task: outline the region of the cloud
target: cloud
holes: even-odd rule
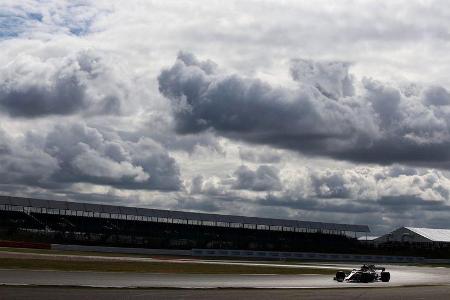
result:
[[[353,79],[349,72],[349,64],[342,62],[315,62],[311,60],[299,59],[294,59],[291,64],[290,72],[293,80],[301,83],[305,83],[310,86],[314,87],[318,90],[325,96],[334,99],[338,99],[343,97],[352,96],[354,92]]]
[[[118,188],[135,189],[178,190],[181,186],[178,167],[176,163],[159,144],[147,138],[142,138],[135,142],[123,140],[118,136],[113,134],[103,133],[97,129],[88,127],[82,124],[75,124],[67,126],[58,126],[46,136],[45,151],[60,161],[61,170],[53,175],[54,182],[70,183],[83,182],[104,185],[110,185]]]
[[[231,196],[231,192],[229,188],[229,184],[222,178],[215,176],[211,176],[205,179],[203,175],[198,175],[191,178],[190,183],[190,187],[189,191],[191,195],[200,194],[210,196],[222,196],[227,198]]]
[[[0,109],[11,116],[31,118],[42,117],[48,115],[69,115],[81,112],[88,115],[97,114],[117,114],[121,112],[122,102],[126,99],[127,91],[125,83],[116,76],[112,68],[107,65],[105,60],[100,54],[90,50],[79,50],[61,57],[59,56],[51,57],[34,54],[17,55],[15,59],[2,68],[0,75]]]
[[[223,153],[224,149],[220,145],[219,140],[214,134],[207,132],[200,134],[184,135],[180,135],[173,131],[174,123],[169,111],[160,112],[152,110],[148,110],[149,114],[142,117],[147,121],[143,125],[138,128],[133,128],[133,130],[125,134],[132,139],[137,139],[142,136],[150,137],[162,145],[168,150],[181,151],[192,153],[200,148],[204,148],[216,153]]]
[[[342,174],[343,173],[327,173],[319,175],[317,174],[312,174],[311,179],[312,187],[317,197],[322,198],[350,198],[350,189],[347,182]]]
[[[109,186],[121,189],[164,190],[179,190],[182,186],[180,175],[177,163],[161,146],[150,139],[144,137],[135,142],[124,140],[115,134],[105,132],[89,127],[82,123],[74,123],[65,125],[58,125],[45,135],[30,133],[22,139],[12,139],[5,133],[1,134],[0,159],[2,166],[0,183],[25,184],[53,189],[60,188],[77,183],[85,183]]]
[[[275,150],[267,147],[250,148],[244,147],[239,147],[239,155],[240,159],[246,161],[254,163],[279,163],[282,158],[282,154]]]
[[[274,167],[263,165],[260,166],[254,171],[243,165],[238,168],[234,173],[235,180],[233,184],[232,183],[232,188],[236,189],[240,189],[258,191],[270,191],[281,190],[282,186],[278,175],[279,171]]]
[[[442,106],[446,106],[450,105],[450,93],[445,88],[438,86],[433,86],[431,87],[430,87],[424,91],[424,102],[428,105]]]
[[[231,198],[235,197],[241,192],[252,194],[260,192],[280,191],[283,187],[279,176],[279,171],[275,166],[261,165],[254,170],[244,165],[240,165],[232,174],[228,174],[224,177],[212,176],[206,177],[202,175],[198,175],[191,178],[189,185],[190,186],[189,190],[191,195],[200,194],[214,196],[221,196]]]
[[[203,188],[203,176],[199,175],[197,175],[191,179],[190,192],[192,194],[194,194],[201,193]]]
[[[34,196],[165,208],[216,211],[220,213],[341,222],[367,223],[387,230],[399,225],[448,226],[449,182],[445,171],[424,169],[428,167],[449,169],[449,90],[449,7],[444,1],[410,2],[403,1],[335,3],[331,0],[266,2],[221,1],[206,6],[194,1],[181,7],[176,1],[153,1],[130,5],[126,2],[96,1],[47,1],[7,0],[0,9],[0,115],[3,132],[0,136],[0,189],[6,193]],[[257,171],[267,164],[277,171],[271,188],[267,178],[259,179]],[[173,57],[181,47],[211,60],[200,60],[188,52],[181,53],[177,62],[161,75],[161,69],[172,64]],[[248,168],[237,172],[242,163]]]
[[[402,226],[445,226],[444,217],[450,212],[450,180],[439,170],[417,170],[413,173],[411,168],[395,165],[391,167],[356,167],[343,170],[339,169],[314,170],[302,169],[293,172],[282,169],[279,174],[281,185],[281,190],[254,191],[249,189],[236,189],[232,186],[236,181],[236,177],[222,178],[195,177],[191,186],[191,194],[187,201],[191,201],[200,207],[214,204],[218,211],[226,211],[236,213],[245,211],[248,215],[258,215],[263,212],[265,216],[289,218],[317,221],[340,222],[345,219],[347,223],[370,224],[372,231],[376,234],[381,234],[392,228]],[[436,215],[440,217],[439,221],[431,217]]]
[[[50,178],[52,174],[59,171],[59,166],[57,160],[41,149],[31,144],[13,138],[0,128],[0,184],[10,184],[14,185],[19,184],[30,185],[41,184]]]
[[[130,178],[136,182],[143,182],[149,179],[150,175],[143,170],[140,166],[136,167],[127,161],[122,161],[118,162],[101,155],[91,148],[85,146],[83,152],[72,161],[73,168],[86,175],[93,178],[103,178],[109,180],[120,180],[124,178]]]
[[[384,233],[390,228],[402,226],[446,226],[444,221],[433,221],[433,215],[448,216],[450,209],[450,180],[439,170],[415,170],[396,165],[391,167],[383,167],[373,168],[357,167],[348,169],[306,170],[301,172],[285,174],[281,170],[282,190],[278,192],[272,192],[264,196],[258,196],[250,200],[252,204],[276,208],[284,208],[291,210],[300,215],[307,215],[316,218],[325,218],[330,221],[337,222],[342,219],[351,220],[356,223],[371,224],[371,229],[376,233]]]
[[[49,1],[36,3],[35,1],[6,1],[2,6],[0,13],[0,39],[16,38],[23,36],[27,37],[46,34],[71,34],[79,36],[86,34],[89,30],[92,22],[101,15],[107,13],[106,9],[97,4],[97,7],[86,1],[82,0],[75,0],[70,2],[60,1]]]
[[[387,198],[394,199],[399,196],[405,199],[411,198],[410,206],[414,206],[417,202],[413,199],[422,199],[423,203],[449,205],[450,203],[450,179],[445,176],[442,171],[433,169],[421,170],[414,169],[397,165],[387,167],[377,167],[373,168],[361,167],[357,167],[342,169],[324,169],[306,170],[285,174],[281,171],[281,175],[283,186],[283,193],[291,198],[297,197],[307,199],[339,199],[354,202],[369,203],[373,204],[380,199]]]
[[[339,63],[296,61],[293,73],[295,79],[301,84],[299,88],[274,87],[258,79],[220,72],[210,61],[202,62],[191,56],[181,53],[172,67],[162,71],[158,79],[161,93],[171,101],[177,131],[182,134],[190,134],[212,130],[216,133],[231,139],[293,150],[312,156],[321,156],[356,162],[386,164],[398,163],[445,168],[450,168],[450,106],[446,106],[442,101],[440,106],[427,104],[430,98],[430,89],[417,96],[403,94],[401,89],[387,85],[375,80],[366,78],[361,82],[355,82],[348,73],[348,65]],[[353,95],[353,88],[357,83],[360,91]],[[436,96],[434,91],[433,97],[440,97],[446,94],[441,92]]]

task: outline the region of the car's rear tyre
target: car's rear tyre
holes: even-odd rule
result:
[[[343,282],[346,276],[345,272],[343,271],[337,271],[336,275],[335,277],[338,282]]]
[[[381,272],[381,281],[384,282],[389,282],[390,280],[390,273],[388,272],[383,272],[385,271]]]

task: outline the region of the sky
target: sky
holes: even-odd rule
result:
[[[4,0],[0,5],[0,194],[7,195],[214,213],[369,225],[374,235],[402,226],[450,228],[450,51],[450,7],[446,1],[331,1],[320,0],[310,1],[172,1]]]

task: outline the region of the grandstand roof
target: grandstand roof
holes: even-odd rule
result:
[[[7,205],[29,207],[52,209],[69,210],[89,212],[117,214],[152,217],[174,219],[201,221],[232,223],[245,224],[289,227],[309,229],[326,230],[353,232],[363,232],[365,233],[370,232],[369,226],[365,225],[340,224],[319,222],[315,222],[292,220],[251,217],[200,213],[180,211],[164,210],[141,208],[122,206],[116,206],[101,204],[85,203],[64,201],[48,200],[14,197],[4,196],[0,196],[0,205]]]
[[[434,242],[450,242],[450,229],[440,229],[424,228],[404,227],[407,229],[414,232],[415,233],[422,236],[427,239]]]

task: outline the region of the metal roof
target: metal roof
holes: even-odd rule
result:
[[[430,240],[434,242],[450,242],[450,229],[440,229],[424,228],[404,227],[407,229]]]
[[[357,239],[360,241],[373,241],[377,239],[378,238],[380,237],[377,236],[362,236]]]
[[[211,214],[191,212],[163,210],[120,206],[63,201],[49,200],[26,198],[4,196],[0,196],[0,205],[8,204],[6,205],[66,210],[64,209],[92,212],[131,215],[164,218],[168,218],[188,220],[217,222],[247,224],[258,225],[291,227],[309,229],[329,230],[355,232],[363,232],[365,233],[370,232],[369,226],[365,225],[337,224],[333,223],[315,222],[293,220],[251,217],[228,215]]]

